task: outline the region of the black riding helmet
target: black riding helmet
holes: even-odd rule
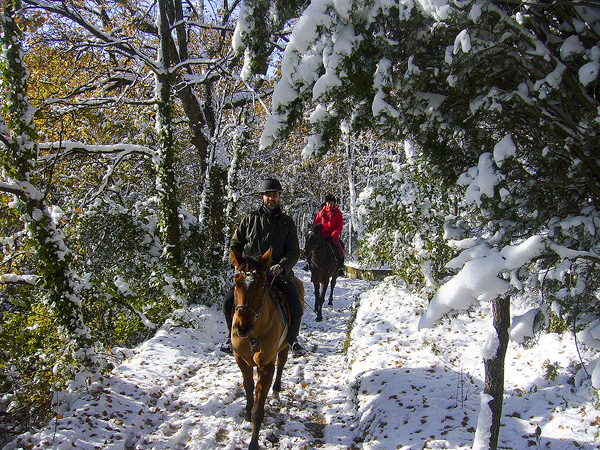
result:
[[[282,187],[280,183],[277,179],[271,178],[267,178],[262,181],[260,186],[259,191],[260,194],[264,194],[266,192],[277,192],[281,193],[282,191]]]

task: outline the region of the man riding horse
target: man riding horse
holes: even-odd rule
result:
[[[293,356],[301,356],[307,352],[297,340],[302,319],[303,311],[297,291],[293,283],[293,268],[300,256],[300,251],[296,225],[293,219],[284,212],[280,206],[282,187],[279,181],[273,178],[266,178],[260,185],[259,192],[262,202],[261,206],[255,211],[243,217],[230,242],[230,248],[240,254],[245,253],[249,255],[262,255],[272,248],[272,259],[268,274],[275,277],[273,286],[286,297],[289,307],[291,318],[287,337]],[[223,304],[223,308],[228,328],[228,333],[231,333],[234,292],[233,286],[226,296]],[[233,353],[231,340],[229,336],[221,345],[221,351],[228,353]]]

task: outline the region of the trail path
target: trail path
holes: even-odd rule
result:
[[[471,450],[477,427],[484,376],[481,354],[490,333],[492,315],[489,303],[476,309],[444,319],[433,329],[418,330],[418,318],[425,312],[426,302],[397,282],[384,282],[375,286],[363,281],[340,279],[335,291],[334,306],[324,308],[325,321],[317,324],[314,312],[307,308],[301,332],[301,341],[315,350],[300,358],[289,358],[284,375],[284,389],[277,400],[271,393],[259,442],[261,449],[392,450],[450,449]],[[124,360],[110,376],[90,386],[88,393],[60,394],[60,409],[56,420],[35,434],[25,434],[5,446],[3,450],[74,450],[246,450],[251,434],[251,425],[242,419],[245,401],[241,374],[233,357],[220,352],[218,346],[225,336],[222,314],[218,307],[196,306],[179,312],[155,336],[135,349],[127,351]],[[588,349],[577,349],[572,334],[540,334],[530,347],[510,343],[505,366],[505,395],[499,449],[550,448],[554,450],[597,449],[600,435],[600,414],[597,408],[597,393],[585,371],[578,366],[580,352],[590,371],[597,354]],[[304,283],[309,305],[315,302],[308,272],[295,270]],[[359,308],[352,308],[362,291]]]
[[[322,448],[327,449],[348,449],[347,429],[358,422],[347,402],[346,388],[346,356],[343,350],[347,336],[351,313],[351,304],[361,290],[368,285],[363,281],[340,279],[334,293],[334,306],[324,308],[326,320],[317,324],[313,310],[307,307],[301,331],[301,340],[308,347],[317,349],[300,358],[289,358],[284,374],[284,389],[277,401],[271,392],[261,433],[261,445],[284,449]],[[245,449],[250,437],[251,425],[243,420],[244,399],[241,374],[233,358],[215,351],[198,355],[198,362],[163,396],[169,400],[161,422],[152,433],[136,443],[136,449],[173,449],[177,448],[196,449]],[[307,304],[314,307],[314,295],[309,273],[296,269],[296,274],[305,284]],[[335,439],[336,429],[340,429],[339,439]]]
[[[79,399],[61,398],[69,405],[48,428],[32,436],[22,436],[19,440],[23,447],[12,444],[4,448],[53,449],[95,449],[151,450],[246,449],[250,438],[251,424],[243,420],[244,399],[241,374],[233,357],[219,352],[218,345],[225,336],[224,327],[218,308],[200,308],[183,313],[178,321],[194,323],[197,329],[175,326],[159,331],[156,336],[143,344],[105,380],[92,386],[89,395]],[[348,449],[348,430],[356,421],[344,390],[347,375],[345,355],[343,349],[347,336],[352,304],[359,292],[369,285],[364,281],[340,279],[335,290],[334,307],[324,307],[325,320],[317,324],[314,311],[307,307],[301,331],[301,341],[308,347],[317,349],[300,358],[289,358],[284,375],[284,388],[278,400],[270,393],[260,440],[261,447],[287,449]],[[305,285],[307,303],[314,306],[314,295],[309,272],[297,269],[296,273]]]

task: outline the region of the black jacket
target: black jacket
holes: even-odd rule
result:
[[[259,209],[243,217],[231,239],[230,248],[240,253],[245,252],[250,255],[262,255],[272,247],[272,265],[278,264],[282,266],[286,278],[292,278],[293,274],[292,270],[300,256],[300,251],[297,230],[294,220],[279,208],[272,212],[262,205]]]

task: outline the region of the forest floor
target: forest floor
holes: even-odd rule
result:
[[[296,449],[470,449],[475,438],[484,376],[480,353],[490,329],[491,315],[488,304],[444,320],[433,329],[418,330],[417,324],[426,307],[424,300],[390,279],[379,283],[339,278],[332,306],[324,306],[325,321],[316,323],[314,311],[306,309],[300,340],[311,350],[306,356],[289,359],[284,374],[284,389],[277,400],[270,394],[260,440],[261,448]],[[124,359],[112,374],[94,385],[84,394],[60,394],[61,409],[56,419],[38,433],[22,435],[3,449],[83,449],[156,450],[245,449],[250,439],[251,425],[242,419],[245,402],[241,374],[233,357],[220,352],[218,346],[226,334],[220,307],[195,306],[178,312],[154,337],[133,350],[125,351]],[[506,449],[550,448],[554,449],[598,449],[600,430],[598,395],[584,371],[574,372],[579,360],[572,335],[545,334],[528,347],[511,343],[506,360],[506,391],[499,447]],[[309,306],[315,304],[309,273],[297,267],[296,274],[304,283]],[[582,348],[582,359],[588,363],[596,356]]]

